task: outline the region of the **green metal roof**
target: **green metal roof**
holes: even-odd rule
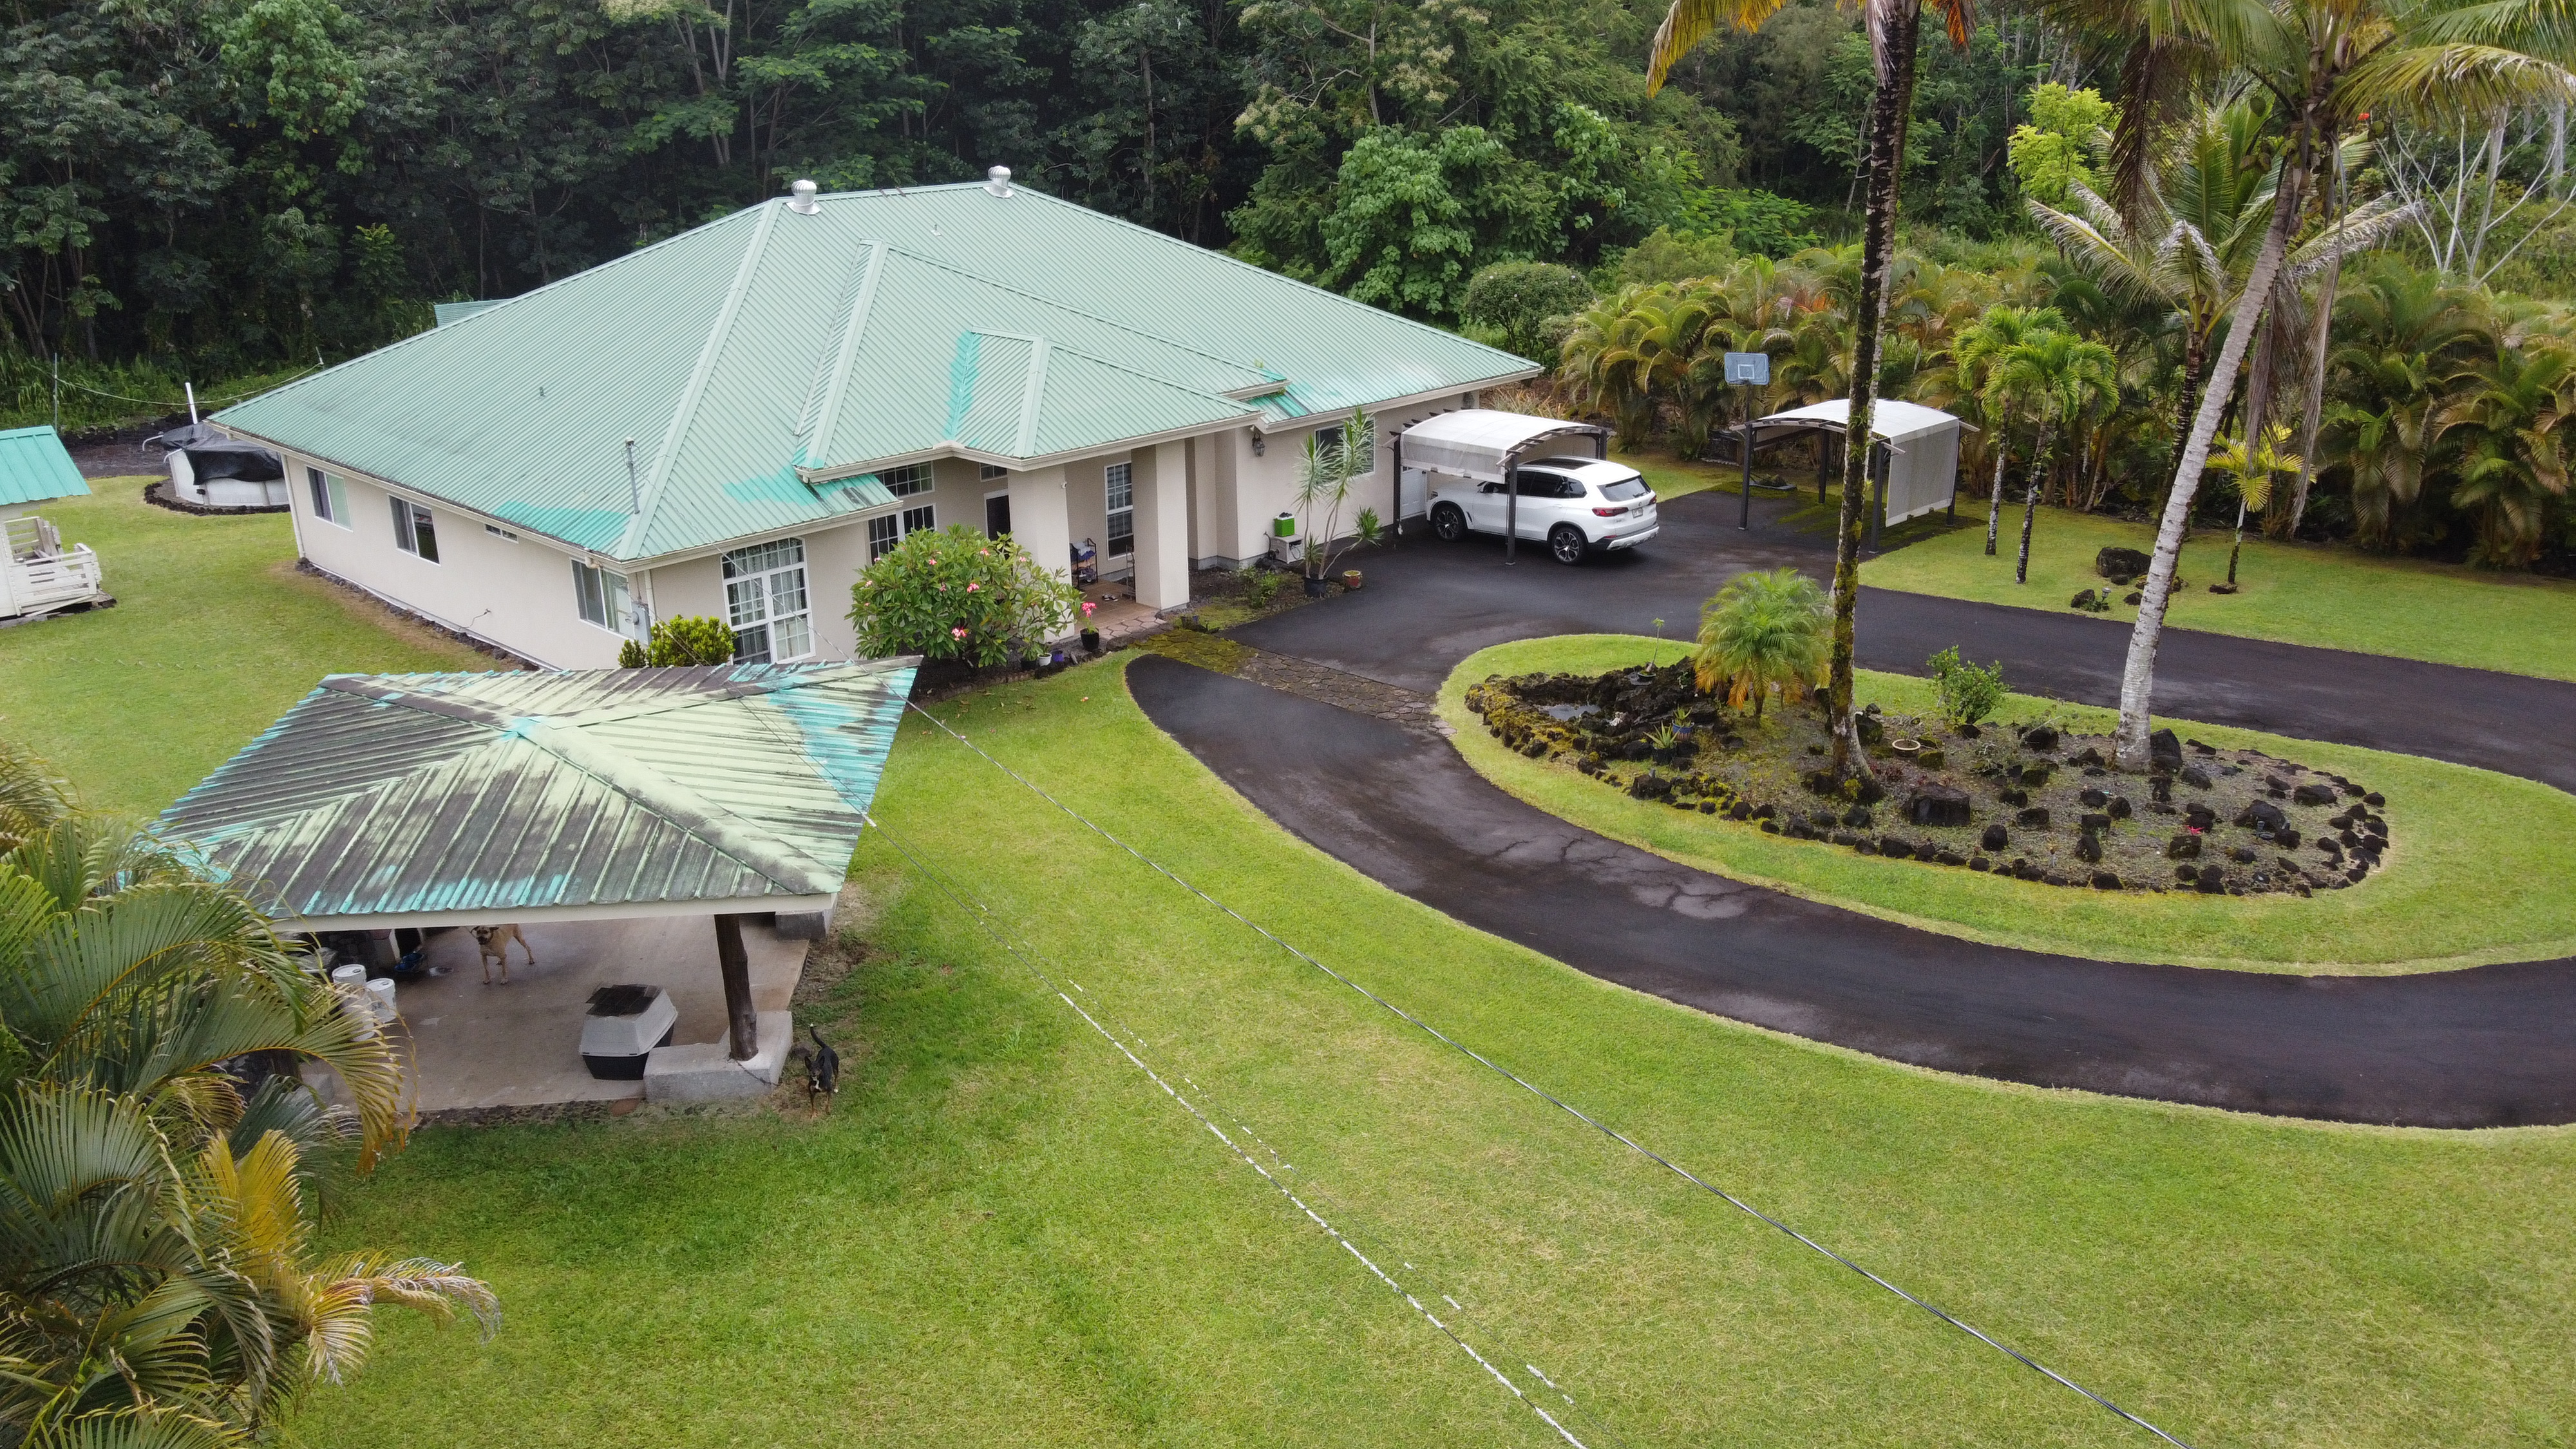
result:
[[[162,828],[286,917],[327,924],[454,914],[499,923],[543,912],[825,896],[837,891],[892,744],[915,661],[824,665],[734,665],[665,669],[332,676],[162,816]]]
[[[777,201],[748,209],[217,413],[225,428],[322,457],[614,558],[650,558],[792,528],[893,502],[866,468],[960,450],[1019,464],[1237,420],[1262,423],[1527,375],[1527,361],[1054,198],[969,185],[826,195],[810,216]],[[623,443],[635,438],[641,511],[632,510]]]
[[[0,431],[0,507],[90,494],[89,488],[52,426],[40,425]]]

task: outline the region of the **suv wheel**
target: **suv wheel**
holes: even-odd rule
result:
[[[1588,550],[1588,543],[1581,530],[1570,524],[1559,524],[1549,532],[1549,542],[1552,554],[1561,564],[1574,565],[1582,562]]]
[[[1434,508],[1432,515],[1432,522],[1435,533],[1442,541],[1455,542],[1463,539],[1468,531],[1466,518],[1462,510],[1455,505],[1443,503]]]

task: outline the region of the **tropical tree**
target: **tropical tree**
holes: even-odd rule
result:
[[[1986,389],[1990,413],[2000,415],[2008,409],[2030,416],[2035,432],[2016,574],[2016,583],[2026,585],[2037,503],[2048,472],[2051,446],[2060,431],[2077,425],[2085,415],[2118,399],[2117,360],[2107,347],[2060,329],[2040,329],[2003,351],[1994,361]]]
[[[1729,705],[1740,709],[1750,699],[1758,724],[1768,695],[1775,689],[1792,702],[1823,681],[1829,669],[1828,603],[1817,583],[1792,568],[1739,575],[1704,603],[1694,662],[1695,679],[1703,694],[1726,688]]]
[[[2472,560],[2494,566],[2525,566],[2540,552],[2550,505],[2568,496],[2571,434],[2576,434],[2576,354],[2556,345],[2524,349],[2502,345],[2457,377],[2458,391],[2435,415],[2435,439],[2456,441],[2460,454],[2450,462],[2453,505],[2472,511],[2479,523]]]
[[[0,826],[12,842],[0,859],[0,1423],[11,1443],[111,1446],[249,1444],[308,1385],[351,1373],[367,1356],[371,1306],[398,1303],[443,1318],[461,1307],[496,1324],[492,1293],[450,1264],[362,1252],[315,1260],[308,1192],[334,1143],[353,1138],[363,1167],[402,1138],[408,1116],[398,1056],[360,1004],[307,971],[246,895],[201,877],[176,849],[113,820],[77,812],[71,792],[25,753],[0,746]],[[349,1090],[354,1109],[326,1110],[294,1070],[306,1061],[330,1067]]]
[[[1375,473],[1374,420],[1365,410],[1355,410],[1329,442],[1310,434],[1298,459],[1295,480],[1297,507],[1304,519],[1307,539],[1304,562],[1306,578],[1316,584],[1328,578],[1335,559],[1349,547],[1339,527],[1354,481]],[[1374,527],[1369,518],[1362,518],[1363,528]]]
[[[1851,714],[1859,567],[1874,411],[1881,358],[1881,328],[1887,295],[1907,126],[1913,106],[1922,0],[1859,0],[1869,34],[1875,84],[1865,130],[1866,180],[1859,285],[1851,310],[1854,334],[1846,433],[1865,445],[1845,448],[1833,606],[1834,627],[1826,703],[1833,738],[1832,769],[1838,778],[1869,774]],[[1785,0],[1674,0],[1650,46],[1648,94],[1659,90],[1674,63],[1721,25],[1750,30],[1781,8]],[[1975,25],[1971,0],[1931,0],[1956,47],[1966,48]]]
[[[2439,431],[2434,419],[2447,379],[2469,361],[2477,348],[2498,342],[2467,294],[2445,285],[2436,272],[2418,270],[2398,259],[2384,258],[2364,273],[2360,287],[2343,297],[2336,311],[2346,340],[2328,358],[2333,398],[2324,409],[2323,464],[2344,469],[2357,537],[2365,546],[2386,547],[2393,543],[2398,516],[2420,498]]]
[[[2140,7],[2179,16],[2192,32],[2272,96],[2289,132],[2270,219],[2176,466],[2124,666],[2116,754],[2120,768],[2141,773],[2150,766],[2149,737],[2155,658],[2181,546],[2218,427],[2285,263],[2325,147],[2365,112],[2455,113],[2464,108],[2486,109],[2531,97],[2576,96],[2576,76],[2541,56],[2560,52],[2568,39],[2560,0],[2270,0],[2224,0],[2185,11]],[[2122,128],[2142,124],[2146,105],[2130,106],[2123,97]]]
[[[2291,434],[2287,424],[2272,423],[2254,440],[2239,434],[2213,455],[2210,467],[2233,478],[2238,502],[2226,584],[2235,587],[2247,513],[2268,511],[2276,477],[2298,475],[2304,466],[2300,457],[2284,450]]]
[[[1989,558],[1997,553],[2001,497],[2008,449],[2006,445],[2007,417],[1984,403],[1984,395],[1998,360],[2044,333],[2069,331],[2065,317],[2054,308],[2027,308],[1999,304],[1988,309],[1976,322],[1961,330],[1953,354],[1959,392],[1978,397],[1994,435],[1988,442],[1994,465],[1984,552]]]

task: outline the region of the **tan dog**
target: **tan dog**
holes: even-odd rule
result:
[[[514,941],[526,953],[529,966],[535,965],[533,951],[516,923],[497,926],[478,926],[471,929],[477,942],[485,984],[493,984],[492,965],[497,960],[501,969],[500,984],[509,984],[507,949]]]

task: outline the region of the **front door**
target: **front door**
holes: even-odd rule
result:
[[[1502,482],[1478,482],[1474,492],[1464,499],[1471,529],[1479,532],[1499,533],[1504,529],[1506,500]]]
[[[988,537],[998,538],[1009,533],[1011,528],[1009,495],[1005,492],[991,495],[985,499],[985,524]]]
[[[1564,516],[1565,506],[1562,500],[1572,482],[1555,474],[1530,470],[1522,470],[1517,473],[1517,532],[1522,539],[1544,539],[1552,526]]]

